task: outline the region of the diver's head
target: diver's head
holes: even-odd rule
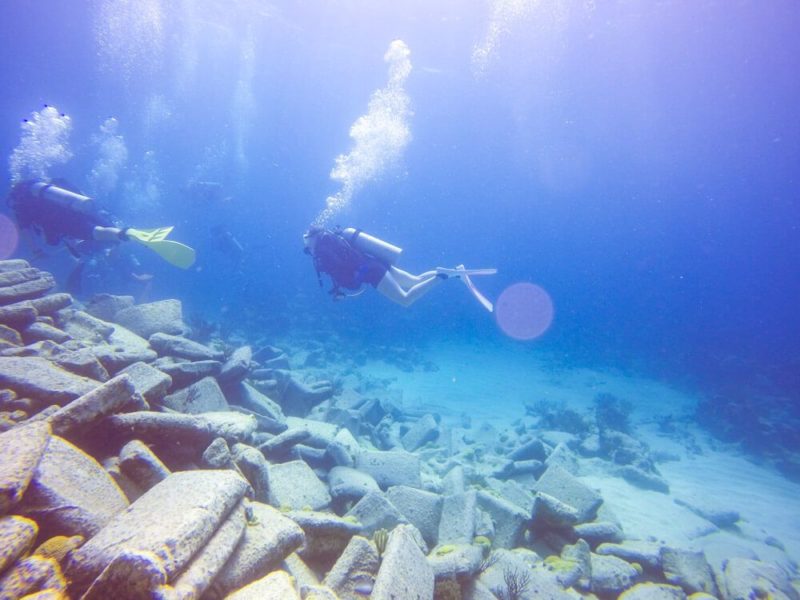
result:
[[[304,251],[307,254],[312,254],[315,248],[318,237],[324,230],[323,228],[315,226],[311,226],[303,235]]]

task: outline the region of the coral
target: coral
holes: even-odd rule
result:
[[[496,588],[492,590],[496,597],[500,600],[520,600],[526,595],[531,579],[531,574],[527,571],[522,570],[515,568],[506,568],[503,572],[505,588]]]
[[[386,529],[377,529],[373,534],[373,542],[374,542],[379,555],[382,556],[385,551],[386,547],[388,541],[389,533]]]
[[[631,428],[630,421],[630,414],[632,410],[632,404],[628,401],[620,399],[611,394],[606,393],[602,393],[595,396],[594,400],[595,410],[595,420],[599,431],[612,430],[619,431],[625,433],[629,433]]]
[[[479,535],[474,537],[473,542],[476,545],[483,547],[486,552],[492,547],[492,542],[487,536]]]
[[[552,572],[561,573],[565,573],[573,571],[577,565],[576,561],[565,559],[557,555],[552,555],[545,558],[544,561],[546,568]]]
[[[545,400],[540,400],[534,403],[525,403],[526,414],[535,417],[539,417],[539,426],[545,429],[551,429],[576,434],[583,435],[588,433],[590,429],[590,424],[586,419],[574,410],[566,408],[565,403]]]
[[[461,600],[463,597],[461,587],[455,579],[445,579],[436,582],[434,590],[434,600]]]
[[[442,545],[433,552],[437,556],[443,556],[451,553],[456,550],[456,545]]]
[[[71,537],[65,536],[55,536],[48,539],[37,547],[33,554],[45,558],[52,558],[58,562],[61,563],[68,554],[73,550],[81,546],[85,542],[84,536],[76,535]]]

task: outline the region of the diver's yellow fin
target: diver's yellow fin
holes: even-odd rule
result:
[[[141,242],[160,241],[166,239],[174,228],[172,225],[167,227],[164,227],[146,230],[131,228],[126,229],[125,231],[128,236]]]
[[[165,239],[174,227],[164,227],[150,230],[127,229],[126,233],[132,239],[145,246],[157,254],[164,260],[172,265],[183,269],[187,269],[193,265],[196,257],[196,253],[194,249],[182,243]]]

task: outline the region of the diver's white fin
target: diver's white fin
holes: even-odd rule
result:
[[[474,276],[493,275],[497,273],[497,268],[466,269],[460,266],[454,269],[441,267],[436,267],[435,271],[439,274],[445,274],[449,276]]]
[[[459,276],[475,299],[489,312],[493,312],[493,303],[486,298],[476,287],[472,281],[469,275],[487,275],[496,273],[498,269],[465,269],[463,265],[459,265],[454,269],[450,270],[455,275]]]

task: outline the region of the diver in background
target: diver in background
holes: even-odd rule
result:
[[[496,269],[464,269],[463,265],[453,269],[438,267],[415,276],[395,266],[402,249],[354,228],[331,230],[313,226],[304,235],[305,252],[312,256],[321,286],[321,273],[325,273],[331,278],[333,286],[329,293],[336,299],[348,296],[341,289],[359,290],[363,284],[372,285],[380,294],[407,308],[430,291],[441,281],[452,277],[462,279],[479,302],[491,312],[491,304],[473,287],[468,275],[486,275],[495,273]]]
[[[43,236],[47,244],[55,246],[63,243],[79,263],[69,278],[69,282],[74,286],[79,282],[84,269],[90,262],[91,257],[106,258],[120,255],[114,248],[122,242],[133,240],[149,248],[170,264],[186,269],[194,263],[195,251],[184,244],[165,239],[173,227],[144,230],[121,227],[108,212],[99,209],[91,198],[69,189],[66,183],[60,181],[56,183],[38,180],[18,182],[10,192],[7,199],[21,229],[29,229]],[[125,259],[131,268],[132,277],[138,281],[149,280],[149,276],[134,274],[138,263],[133,256]]]

